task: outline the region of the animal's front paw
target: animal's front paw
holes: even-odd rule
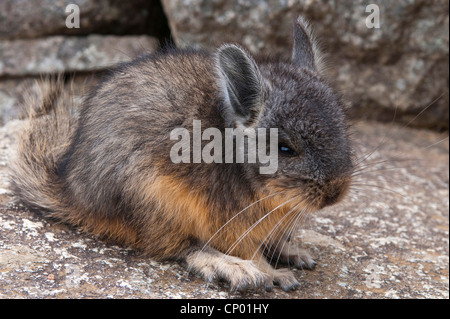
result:
[[[215,277],[229,282],[231,291],[242,291],[252,287],[263,287],[267,290],[271,290],[273,286],[272,279],[269,275],[256,267],[252,261],[246,260],[231,256],[224,256],[222,261],[216,265],[213,269],[209,267],[205,269],[207,278],[211,278],[212,274],[208,273],[212,270],[215,273]]]
[[[284,263],[295,267],[301,269],[310,269],[310,270],[314,269],[317,264],[308,252],[308,251],[304,250],[292,245],[290,245],[284,249],[281,254],[280,261]]]
[[[208,251],[192,254],[186,260],[188,264],[188,268],[192,269],[208,282],[215,280],[221,279],[229,282],[231,291],[242,291],[248,288],[255,287],[263,287],[267,290],[271,290],[273,287],[273,278],[261,270],[250,260],[244,260],[240,258],[227,255],[217,252]]]
[[[262,287],[271,292],[276,284],[285,291],[289,291],[294,290],[299,287],[299,283],[292,272],[288,269],[275,269],[261,256],[252,260],[245,260],[237,257],[226,255],[218,251],[211,248],[190,253],[186,258],[187,265],[189,270],[193,270],[207,281],[209,282],[222,279],[228,282],[232,291],[242,291],[248,288],[255,288]]]
[[[297,289],[300,285],[299,283],[294,276],[294,274],[288,269],[275,269],[274,272],[273,278],[274,282],[278,285],[285,291],[289,291]]]

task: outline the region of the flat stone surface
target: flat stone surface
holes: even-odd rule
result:
[[[103,243],[92,236],[83,234],[73,229],[50,222],[14,204],[6,186],[6,172],[14,140],[14,134],[24,122],[15,119],[0,129],[0,298],[264,298],[449,298],[449,149],[448,136],[435,133],[394,126],[364,122],[354,125],[354,137],[362,170],[355,179],[352,192],[343,203],[320,212],[308,218],[294,240],[311,252],[318,264],[314,271],[294,270],[301,287],[296,291],[287,293],[276,288],[271,292],[251,290],[245,293],[231,293],[226,284],[215,282],[209,284],[190,274],[177,263],[161,263],[140,256],[132,250]]]
[[[89,71],[104,69],[121,62],[127,62],[144,53],[153,53],[159,45],[156,38],[149,36],[110,36],[90,35],[85,37],[81,36],[66,37],[62,36],[54,36],[36,39],[18,40],[8,40],[0,41],[0,76],[23,76],[58,73],[62,72]]]
[[[1,0],[0,5],[0,39],[34,38],[58,34],[66,34],[70,35],[79,34],[98,33],[121,34],[128,32],[137,33],[143,33],[158,27],[155,22],[160,22],[153,12],[158,6],[156,1],[138,0],[129,1],[103,0],[90,1],[82,0]],[[66,23],[67,17],[75,11],[72,7],[66,14],[66,7],[71,4],[77,6],[79,11],[79,28],[67,28]],[[69,22],[73,22],[73,15],[69,17]]]

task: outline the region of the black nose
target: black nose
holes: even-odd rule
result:
[[[330,206],[335,204],[339,202],[344,196],[346,194],[349,187],[350,181],[347,179],[336,179],[338,180],[331,181],[325,184],[325,187],[323,188],[323,192],[322,207]]]
[[[341,192],[335,191],[337,192],[333,192],[335,193],[325,195],[323,201],[323,207],[330,206],[335,204],[339,201]]]

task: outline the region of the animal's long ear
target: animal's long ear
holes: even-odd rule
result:
[[[321,68],[320,66],[321,58],[319,52],[318,46],[315,40],[309,23],[300,15],[294,23],[294,29],[293,33],[294,39],[294,43],[292,55],[292,63],[296,66],[319,72]]]
[[[216,54],[216,67],[220,82],[219,83],[224,103],[224,116],[230,125],[248,127],[256,124],[259,116],[263,110],[264,106],[264,101],[267,94],[268,86],[263,78],[257,65],[247,51],[239,46],[232,44],[227,44],[219,48]]]

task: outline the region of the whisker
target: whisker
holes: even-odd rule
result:
[[[389,191],[406,199],[407,197],[404,195],[400,193],[389,188],[373,184],[360,184],[358,183],[354,184],[352,183],[353,186],[359,186],[377,188]]]
[[[203,246],[197,253],[197,256],[201,256],[200,255],[208,246],[211,242],[218,234],[221,231],[231,222],[246,210],[260,202],[268,198],[270,198],[281,193],[288,192],[286,191],[280,191],[266,196],[252,203],[240,211],[231,218],[214,233]],[[189,266],[187,269],[188,272],[191,272],[193,266]]]
[[[289,237],[296,228],[298,224],[298,222],[306,211],[307,211],[308,206],[307,206],[302,209],[302,210],[297,212],[297,216],[294,215],[295,218],[288,224],[287,230],[287,236],[283,238],[289,238]],[[285,245],[286,245],[287,241],[287,240],[282,241],[283,237],[284,236],[280,236],[277,243],[276,247],[273,250],[272,256],[270,260],[270,263],[272,263],[273,258],[276,252],[278,251],[278,253],[277,259],[275,263],[275,267],[276,267],[279,261]],[[282,242],[282,247],[278,250],[278,245]],[[288,251],[288,257],[289,255],[289,249]],[[288,249],[290,248],[288,245]]]
[[[380,168],[364,171],[357,172],[354,174],[352,174],[352,178],[359,178],[364,177],[365,180],[369,179],[370,180],[376,179],[377,175],[372,174],[375,173],[384,172],[388,171],[406,169],[411,169],[416,167],[414,166],[400,166],[398,167],[388,167]],[[392,181],[393,184],[396,181]]]
[[[296,213],[298,213],[298,214],[289,227],[286,234],[285,238],[292,238],[294,232],[298,230],[300,226],[301,225],[305,225],[305,221],[308,216],[310,216],[309,211],[310,213],[310,205],[308,204]],[[288,242],[288,240],[284,241],[277,258],[277,262],[275,263],[275,267],[276,267],[278,263],[282,253],[283,253],[284,247]],[[289,243],[287,253],[287,264],[289,267],[289,258],[291,245]],[[282,238],[281,236],[280,239]]]
[[[445,141],[449,139],[448,135],[447,137],[444,138],[424,148],[424,150],[426,150]]]
[[[226,255],[230,254],[231,251],[234,250],[241,241],[258,225],[268,216],[279,208],[299,197],[301,195],[298,195],[294,197],[277,206],[277,207],[273,209],[262,217],[241,235],[225,253]]]
[[[272,229],[269,233],[264,239],[258,247],[252,257],[252,259],[254,259],[258,252],[259,251],[260,251],[262,246],[264,245],[265,246],[264,251],[266,247],[267,249],[268,247],[268,243],[270,242],[270,238],[273,236],[275,231],[287,217],[289,217],[292,212],[302,203],[300,202],[294,206],[288,213],[283,216]]]
[[[306,213],[308,212],[306,210],[304,213],[303,211],[296,222],[297,225],[296,226],[293,230],[298,229],[298,225],[302,225],[306,224],[305,221],[305,219],[310,215]],[[288,256],[289,254],[290,245],[288,248]],[[312,228],[311,224],[310,227],[311,228]],[[292,237],[292,234],[291,235]]]
[[[365,161],[369,158],[385,143],[388,138],[388,136],[384,136],[383,138],[377,146],[366,154],[361,155],[361,157],[356,159],[355,166],[355,167]],[[405,124],[401,126],[401,128],[405,128],[407,127],[413,122],[430,107],[442,97],[445,93],[444,91],[440,96],[435,99],[422,109],[415,117]],[[396,106],[395,111],[393,118],[391,122],[391,126],[393,126],[397,112],[397,108]],[[442,140],[448,139],[448,137]],[[440,141],[436,143],[440,143],[442,141]]]
[[[269,239],[265,239],[259,246],[259,248],[255,250],[255,252],[252,258],[254,260],[256,254],[260,253],[260,254],[258,262],[259,264],[263,258],[270,264],[271,263],[272,263],[273,256],[275,255],[275,250],[272,250],[273,245],[270,244],[271,240]],[[272,236],[269,237],[271,237],[282,230],[281,225],[281,223],[277,223],[277,224],[271,231]],[[292,213],[295,211],[291,211],[289,215],[293,220],[297,216],[295,215],[299,212]],[[268,260],[270,251],[272,254],[272,256],[270,260]],[[279,238],[278,243],[283,239]],[[264,250],[261,248],[264,243]],[[289,221],[288,224],[290,225],[292,221]],[[288,217],[288,215],[285,215],[285,217]],[[263,251],[267,251],[266,253]]]
[[[357,166],[368,159],[371,156],[384,144],[387,138],[386,135],[375,148],[364,155],[363,153],[362,158],[356,160],[355,166]],[[397,113],[398,106],[396,106],[394,111],[394,115],[393,117],[390,125],[393,126],[395,122],[395,120]]]
[[[425,161],[425,159],[419,160],[421,159],[409,158],[404,158],[406,159],[398,158],[394,158],[392,159],[388,159],[370,162],[365,163],[364,165],[359,164],[359,166],[355,166],[358,168],[353,171],[365,170],[364,169],[378,165],[394,162],[400,162],[419,161]]]
[[[443,93],[431,102],[415,116],[415,117],[402,127],[402,128],[406,127],[416,120],[421,114],[422,114],[430,107],[436,102],[444,96],[445,92],[443,92]]]
[[[274,193],[264,197],[254,202],[246,207],[236,214],[231,218],[214,233],[210,238],[204,245],[202,249],[203,250],[204,250],[220,231],[236,218],[245,211],[251,207],[264,200],[268,198],[272,197],[281,193],[288,192],[286,191],[280,191],[275,193]]]
[[[372,150],[367,152],[367,153],[362,155],[359,159],[357,158],[355,163],[354,164],[355,167],[357,167],[362,163],[369,159],[369,158],[383,145],[381,144],[385,142],[383,140],[377,147]]]

